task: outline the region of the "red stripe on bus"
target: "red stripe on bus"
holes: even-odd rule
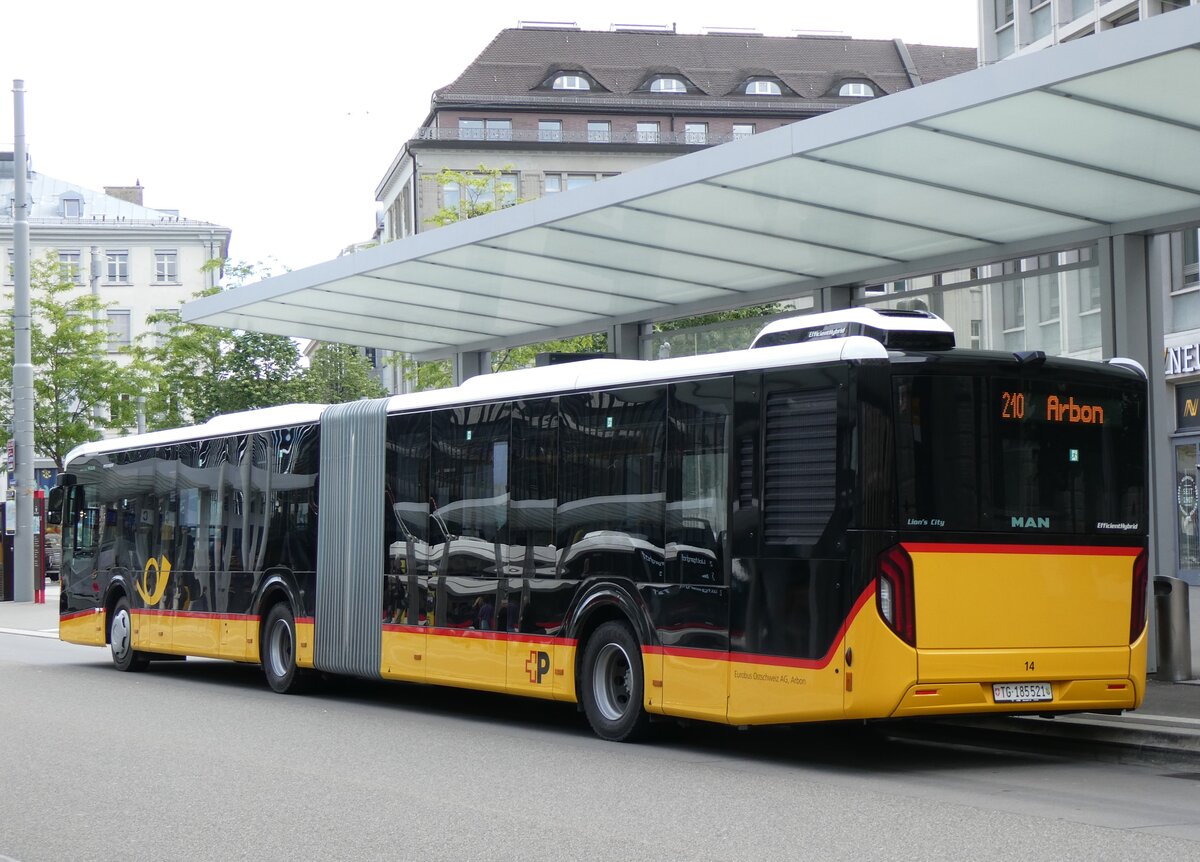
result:
[[[849,627],[862,609],[875,595],[875,584],[873,580],[858,598],[838,631],[828,652],[821,659],[811,659],[749,653],[738,653],[721,650],[707,650],[691,648],[652,646],[643,648],[643,653],[653,655],[668,655],[674,657],[722,660],[740,664],[750,664],[817,669],[823,669],[828,665],[841,647]]]
[[[443,627],[431,627],[403,624],[383,624],[383,631],[403,633],[423,633],[440,636],[461,638],[550,645],[577,646],[577,638],[562,638],[542,635],[470,629],[462,629]]]
[[[1141,551],[1141,547],[1107,547],[1056,545],[936,543],[914,542],[903,542],[902,547],[912,553],[981,553],[1004,554],[1032,554],[1066,556],[1137,556]]]
[[[141,608],[143,609],[131,609],[131,614],[159,617],[201,619],[248,621],[259,621],[260,617],[256,615],[178,611]]]
[[[95,608],[82,611],[72,612],[64,614],[60,614],[60,622],[97,614],[102,612],[102,608]]]

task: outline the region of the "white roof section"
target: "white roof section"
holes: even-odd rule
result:
[[[140,224],[176,224],[209,227],[211,223],[179,216],[175,211],[163,211],[140,205],[34,171],[27,182],[27,191],[33,203],[28,217],[33,224],[51,221],[67,224],[89,226],[94,222]],[[72,198],[82,201],[82,215],[77,218],[63,218],[61,202],[64,198]],[[6,203],[15,193],[15,178],[0,178],[0,202]],[[13,221],[5,205],[0,211],[0,221],[10,226]]]
[[[182,309],[185,320],[272,333],[387,348],[431,358],[594,331],[615,322],[660,319],[788,297],[822,286],[876,280],[1003,255],[1034,242],[1069,242],[1200,219],[1200,49],[1200,8],[1190,7],[610,179],[189,303]]]

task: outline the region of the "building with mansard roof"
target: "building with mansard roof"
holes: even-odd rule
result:
[[[457,186],[436,183],[435,176],[443,167],[467,172],[481,164],[506,170],[501,194],[525,201],[564,191],[683,154],[741,138],[961,73],[977,66],[974,48],[914,45],[898,40],[864,40],[832,35],[766,36],[744,30],[681,35],[669,27],[596,31],[543,24],[503,30],[455,80],[433,92],[430,112],[410,140],[404,143],[375,191],[381,207],[380,238],[386,242],[429,229],[434,212],[457,205],[462,192]]]
[[[202,271],[207,260],[227,257],[231,231],[227,227],[183,216],[176,210],[150,208],[143,203],[144,190],[139,181],[132,186],[110,186],[99,192],[33,170],[31,159],[26,167],[32,261],[55,252],[82,293],[95,286],[102,300],[109,304],[106,312],[112,358],[124,362],[121,351],[147,329],[146,317],[157,311],[180,308],[183,302],[214,283],[219,273]],[[14,154],[0,151],[0,248],[5,256],[4,295],[12,293],[13,226],[15,187]],[[0,302],[6,308],[11,301],[5,295]],[[97,269],[93,272],[93,251]]]

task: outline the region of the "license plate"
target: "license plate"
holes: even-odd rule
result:
[[[1053,697],[1051,684],[1040,682],[1038,683],[1001,683],[993,684],[993,695],[995,703],[1016,703],[1052,701]]]

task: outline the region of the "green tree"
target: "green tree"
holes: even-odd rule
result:
[[[705,354],[746,348],[761,327],[760,318],[786,311],[785,307],[777,302],[721,312],[717,312],[655,323],[653,344],[669,344],[675,355]],[[745,321],[745,326],[738,326],[737,321]],[[679,333],[673,338],[670,333]]]
[[[452,361],[448,359],[420,362],[405,354],[398,353],[389,357],[388,363],[398,368],[407,382],[408,391],[426,391],[447,388],[453,385],[453,372]]]
[[[134,367],[146,397],[147,427],[157,429],[201,422],[220,414],[283,404],[299,400],[297,381],[301,373],[299,349],[291,338],[195,324],[183,321],[177,310],[151,314],[146,320],[158,330],[140,334],[133,349]],[[221,270],[233,289],[254,277],[266,277],[270,274],[268,265],[238,263],[216,260],[206,263],[206,269]],[[220,292],[223,288],[215,287],[195,294],[198,298]]]
[[[34,447],[37,455],[51,459],[61,468],[66,454],[76,446],[99,438],[104,428],[119,427],[130,419],[126,411],[112,407],[127,404],[136,391],[133,380],[107,355],[108,343],[107,323],[96,323],[106,306],[89,293],[79,293],[74,274],[63,267],[55,252],[30,263],[31,357],[34,368]],[[0,317],[0,365],[11,370],[14,363],[14,323],[11,311]],[[0,387],[0,419],[3,423],[3,443],[7,440],[13,416],[11,385]]]
[[[491,353],[491,367],[493,372],[497,372],[531,367],[535,365],[537,355],[543,353],[603,353],[607,351],[607,333],[592,333],[570,338],[554,340],[498,350]]]
[[[341,403],[360,399],[381,397],[387,394],[387,389],[371,374],[371,367],[366,358],[358,348],[349,345],[326,343],[319,346],[312,357],[309,367],[300,379],[298,388],[302,399],[309,402],[327,404]]]
[[[492,168],[480,163],[476,168],[470,171],[461,171],[444,168],[435,175],[435,179],[443,191],[443,199],[450,198],[450,204],[440,209],[425,221],[439,227],[483,215],[521,203],[522,199],[516,197],[513,183],[507,178],[514,169],[511,163],[499,168]]]

